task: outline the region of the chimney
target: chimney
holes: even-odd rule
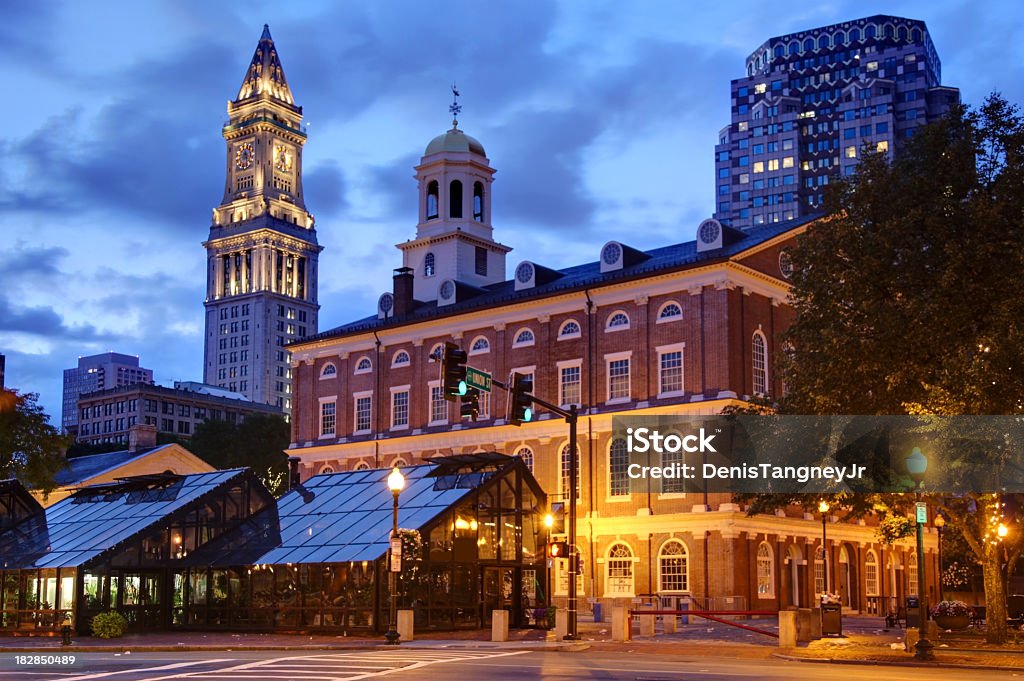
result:
[[[128,437],[129,442],[128,447],[128,451],[133,452],[139,452],[151,449],[157,446],[157,427],[154,425],[142,424],[137,424],[130,427]]]
[[[413,302],[414,278],[413,269],[408,267],[402,267],[394,270],[393,285],[394,307],[393,313],[395,317],[402,317],[412,311],[413,307]]]
[[[300,484],[299,464],[301,460],[299,456],[291,456],[287,459],[289,464],[288,487],[289,491],[298,487]]]

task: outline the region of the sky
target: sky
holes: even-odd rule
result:
[[[996,89],[1013,103],[1024,104],[1024,3],[953,0],[889,2],[717,2],[569,0],[267,2],[5,2],[0,34],[6,60],[0,82],[8,100],[0,127],[0,349],[6,356],[6,387],[40,393],[40,403],[59,425],[62,370],[76,365],[78,357],[110,350],[139,356],[160,383],[201,379],[205,252],[201,245],[224,187],[226,102],[236,95],[265,23],[269,24],[288,82],[309,126],[303,160],[306,207],[314,214],[320,245],[320,330],[372,314],[402,257],[394,245],[415,235],[417,192],[412,171],[430,140],[450,127],[451,84],[461,90],[460,128],[482,142],[495,169],[492,214],[496,240],[509,245],[508,272],[523,259],[557,268],[597,259],[601,244],[615,238],[641,250],[694,239],[696,225],[713,211],[713,147],[729,116],[729,80],[742,76],[745,57],[769,37],[875,14],[891,14],[925,20],[942,61],[943,84],[961,88],[963,102],[975,106]]]

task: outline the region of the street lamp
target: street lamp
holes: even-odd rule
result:
[[[920,637],[915,646],[915,658],[923,661],[934,660],[933,645],[926,637],[928,612],[925,578],[924,545],[924,523],[917,521],[916,527],[918,595],[920,614]],[[928,465],[928,460],[919,447],[914,447],[911,453],[905,460],[907,471],[917,485],[916,498],[920,501],[924,478]]]
[[[821,500],[819,504],[818,509],[822,516],[822,552],[823,568],[825,580],[824,579],[825,594],[830,594],[829,564],[826,543],[827,512],[829,511],[830,507],[829,503],[825,500]]]
[[[942,536],[945,520],[941,514],[937,512],[934,522],[938,535],[938,594],[940,602],[944,600],[943,592],[942,573],[943,569],[942,564]]]
[[[398,525],[399,495],[405,484],[405,478],[396,465],[387,478],[387,484],[393,495],[393,524],[391,538],[391,564],[389,568],[390,614],[390,629],[385,635],[387,645],[398,645],[400,636],[397,630],[397,576],[396,563],[394,555],[396,540],[400,541],[398,531]],[[400,565],[400,552],[397,564]]]
[[[545,613],[550,612],[552,597],[551,569],[550,565],[553,560],[549,555],[545,555],[546,575],[546,586]],[[552,530],[554,524],[554,519],[553,514],[549,513],[544,516],[544,522],[547,532],[547,541],[550,546]]]

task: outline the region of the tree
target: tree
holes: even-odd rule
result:
[[[28,487],[48,493],[56,487],[55,476],[66,464],[64,453],[72,440],[68,437],[61,435],[57,429],[49,423],[49,417],[37,402],[38,394],[1,389],[0,394],[0,479],[15,478],[21,480]]]
[[[781,413],[816,414],[1024,415],[1024,297],[1017,293],[1024,270],[1024,125],[1017,107],[993,93],[977,111],[957,106],[944,119],[918,129],[891,164],[882,154],[865,152],[855,175],[833,183],[826,204],[829,216],[801,235],[793,249],[792,301],[797,316],[785,337],[787,352],[779,360],[789,394],[779,404]],[[994,519],[1002,518],[1004,498],[990,492],[956,496],[928,495],[931,504],[943,508],[983,567],[988,615],[988,640],[1000,643],[1007,639],[1003,566],[1019,552],[1020,529],[1011,547],[990,537]],[[904,513],[910,499],[906,494],[844,501],[854,507],[870,506]],[[1020,447],[1006,445],[986,452],[994,464],[1020,456]]]
[[[250,467],[272,491],[277,492],[287,474],[287,457],[283,452],[288,446],[290,438],[289,424],[281,416],[254,414],[247,417],[237,425],[221,420],[207,420],[197,426],[188,447],[195,454],[214,467],[220,469]]]

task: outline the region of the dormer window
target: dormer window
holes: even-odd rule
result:
[[[463,218],[463,209],[462,205],[463,199],[463,187],[461,181],[457,180],[453,180],[450,184],[449,201],[450,218]]]
[[[426,254],[424,261],[424,268],[423,273],[425,277],[430,277],[434,276],[436,272],[435,263],[435,255],[431,252]]]
[[[439,192],[439,186],[437,181],[431,181],[428,185],[426,201],[426,220],[434,219],[438,218]]]
[[[479,222],[484,222],[483,213],[483,186],[481,182],[474,182],[473,199],[473,220]]]

